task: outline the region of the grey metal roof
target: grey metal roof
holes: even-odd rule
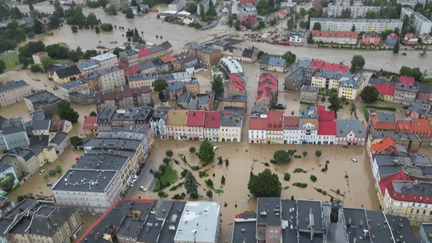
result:
[[[16,117],[4,121],[1,125],[0,134],[7,135],[23,132],[26,132],[26,128],[24,123],[21,117]]]
[[[137,65],[139,66],[137,67],[142,71],[153,68],[156,66],[153,64],[154,63],[150,61],[142,64]]]
[[[297,209],[296,202],[292,200],[281,200],[282,212],[281,216],[283,220],[287,222],[289,226],[282,230],[282,234],[283,242],[289,243],[290,242],[296,242],[297,240],[297,219],[296,221],[297,215]]]
[[[181,92],[183,89],[183,83],[180,81],[175,81],[173,82],[167,82],[167,92]]]
[[[380,122],[396,122],[396,120],[395,116],[393,112],[383,111],[379,111],[371,110],[370,113],[376,113]]]
[[[68,134],[64,132],[57,132],[50,142],[51,143],[53,143],[59,145],[60,143],[64,141],[64,139],[67,139],[67,136]]]
[[[205,104],[209,104],[211,96],[211,94],[207,93],[205,94],[197,94],[192,96],[192,98],[189,103],[189,110],[197,110],[199,105]]]
[[[171,108],[168,107],[159,107],[155,109],[152,115],[152,119],[151,117],[152,121],[153,119],[157,119],[166,118],[168,110]]]
[[[88,84],[85,81],[81,80],[77,80],[75,81],[74,81],[61,85],[61,88],[63,88],[67,90],[68,90],[84,85]]]
[[[419,92],[426,93],[431,93],[432,91],[432,86],[431,84],[423,83],[419,83]]]
[[[221,121],[220,126],[223,127],[240,127],[242,126],[242,122],[241,119],[235,116],[222,113],[221,114]]]
[[[189,44],[189,48],[199,50],[202,52],[209,54],[215,51],[216,51],[216,49],[210,46],[206,45],[204,45],[200,43],[192,42],[194,43]]]
[[[256,242],[256,219],[240,220],[236,219],[234,222],[233,232],[232,243],[252,243]]]
[[[373,77],[369,78],[368,84],[371,85],[379,84],[381,85],[385,83],[386,81],[385,79],[377,78],[371,78]]]
[[[400,19],[356,19],[338,18],[311,18],[310,20],[311,22],[316,21],[322,21],[326,22],[330,21],[337,22],[397,22],[402,23],[402,20]]]
[[[100,77],[100,74],[96,71],[92,72],[91,72],[83,75],[84,78],[88,80],[89,79],[94,79]]]
[[[271,56],[263,56],[260,62],[260,64],[264,64],[272,66],[283,67],[285,64],[286,63],[285,59],[273,57]]]
[[[422,115],[424,115],[429,111],[430,107],[430,105],[426,103],[419,101],[415,101],[408,107],[408,111],[414,111]]]
[[[300,59],[302,60],[298,60],[296,64],[299,66],[305,67],[309,67],[311,62],[311,60],[309,59]]]
[[[17,156],[18,156],[24,159],[24,161],[27,161],[32,158],[35,154],[31,149],[21,148],[16,148],[11,150],[6,154]]]
[[[419,83],[415,82],[414,85],[407,85],[403,83],[401,84],[396,84],[396,90],[402,91],[405,92],[412,92],[417,93],[419,90]]]
[[[32,94],[26,97],[25,98],[29,100],[34,104],[52,104],[61,101],[61,99],[50,92],[46,90],[44,90],[37,93]]]
[[[430,166],[432,165],[431,161],[428,155],[421,154],[423,155],[415,154],[417,155],[412,155],[410,156],[411,160],[411,163],[415,166],[422,166],[420,165]]]
[[[185,103],[189,104],[189,103],[192,98],[193,94],[191,93],[182,93],[177,99],[177,104]],[[188,107],[183,107],[186,108]]]
[[[372,133],[372,138],[375,139],[383,139],[389,136],[394,140],[396,141],[400,141],[404,140],[409,141],[416,141],[420,142],[420,138],[416,135],[412,134],[399,134],[387,133],[376,132]]]
[[[251,58],[254,52],[254,51],[258,51],[259,50],[255,47],[253,46],[249,48],[245,48],[243,51],[243,57]]]
[[[80,74],[81,73],[79,69],[76,65],[71,65],[73,66],[70,66],[56,70],[55,72],[56,72],[59,78],[64,78]]]
[[[245,95],[235,95],[231,97],[225,97],[222,99],[226,102],[241,102],[246,103],[247,101],[247,96]]]
[[[0,83],[0,93],[4,92],[18,88],[25,86],[29,86],[28,85],[24,80],[21,80],[17,81],[13,81]]]
[[[330,79],[340,79],[342,77],[342,73],[338,71],[322,70],[324,69],[320,70],[320,72],[316,73],[315,76],[318,77],[322,77]]]
[[[412,181],[392,181],[393,186],[396,192],[402,193],[405,194],[417,195],[426,196],[432,196],[432,184],[428,183],[420,183],[422,182],[417,183]]]
[[[99,65],[99,63],[94,60],[88,60],[90,61],[83,62],[79,64],[78,63],[78,67],[84,70],[94,67],[98,67]]]
[[[305,67],[302,67],[300,66],[296,68],[285,77],[288,78],[302,80],[304,79],[305,69]]]
[[[128,81],[135,81],[148,80],[157,79],[159,74],[151,72],[153,73],[140,73],[136,74],[128,75],[127,76]]]
[[[122,68],[121,70],[118,66],[115,66],[108,68],[100,70],[101,71],[98,71],[100,76],[102,76],[115,72],[122,71]]]
[[[358,74],[350,75],[352,74],[342,74],[340,79],[339,80],[339,87],[343,87],[357,89],[362,85],[365,79],[362,75]]]
[[[304,85],[303,84],[301,91],[304,92],[302,91],[307,92],[311,92],[316,93],[318,92],[318,88],[316,86]]]
[[[350,120],[338,119],[336,120],[337,124],[337,137],[344,137],[349,133],[352,131],[357,138],[365,138],[366,136],[366,130],[358,120]]]
[[[126,50],[122,52],[120,52],[128,56],[134,55],[138,55],[138,52],[137,51],[133,49],[128,49],[130,50]]]
[[[69,191],[92,192],[104,192],[106,188],[113,178],[118,171],[116,170],[107,170],[85,169],[70,169],[63,174],[63,175],[57,182],[52,189],[54,191]]]
[[[112,117],[115,113],[115,111],[120,107],[112,106],[108,106],[103,109],[103,110],[99,112],[97,119],[100,120],[104,119],[108,119],[108,120],[112,118]]]
[[[271,197],[267,198],[258,198],[257,201],[257,223],[264,223],[270,226],[280,226],[281,224],[280,212],[281,210],[280,198],[278,197]]]
[[[124,165],[127,160],[128,162],[129,156],[123,156],[125,155],[115,154],[108,151],[101,153],[97,153],[86,154],[80,157],[76,164],[76,168],[79,169],[110,170],[120,170]]]
[[[311,105],[306,109],[300,109],[299,111],[299,115],[300,119],[318,119],[318,117],[317,110],[315,105]]]
[[[361,209],[353,208],[344,208],[343,211],[344,213],[347,232],[349,238],[349,242],[353,242],[355,241],[359,243],[369,243],[370,239],[367,237],[363,237],[364,231],[364,230],[368,230],[366,217],[365,210]]]
[[[171,48],[173,46],[167,41],[165,41],[159,45],[154,46],[148,49],[150,50],[152,54],[155,53],[167,50]]]
[[[407,218],[403,217],[394,216],[390,215],[386,215],[387,221],[388,225],[389,224],[393,231],[396,231],[396,234],[393,234],[395,238],[396,241],[400,240],[401,241],[417,243],[419,242],[417,238],[416,238],[412,229],[411,228],[409,220]],[[370,213],[370,211],[367,211],[368,216]]]
[[[52,205],[44,204],[39,207],[35,213],[30,225],[29,232],[31,234],[44,236],[51,237],[56,233],[57,233],[58,229],[62,227],[77,209],[78,208],[72,207],[55,207]]]

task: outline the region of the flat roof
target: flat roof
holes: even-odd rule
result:
[[[104,192],[106,188],[111,181],[113,179],[117,172],[116,170],[107,170],[85,169],[69,169],[55,184],[52,189],[54,191],[68,191],[91,192]]]

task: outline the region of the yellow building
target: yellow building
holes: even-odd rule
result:
[[[314,86],[319,88],[328,89],[335,89],[337,90],[339,86],[339,80],[341,77],[341,72],[335,71],[322,70],[313,76],[312,77],[311,82],[311,86]]]
[[[61,85],[62,84],[69,83],[70,81],[74,81],[78,79],[81,74],[80,70],[79,69],[76,65],[72,65],[64,68],[59,69],[55,71],[54,70],[53,78],[55,82]]]
[[[32,149],[35,153],[38,159],[40,167],[41,167],[46,163],[50,163],[54,162],[57,158],[57,156],[55,148],[52,146],[47,146],[35,145],[37,146],[33,146]]]
[[[338,92],[338,96],[339,98],[344,97],[349,100],[355,100],[359,95],[363,89],[364,83],[365,78],[360,75],[356,74],[354,75],[348,75],[340,79],[339,87]]]

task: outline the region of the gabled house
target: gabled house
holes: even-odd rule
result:
[[[374,87],[378,90],[379,94],[379,99],[380,99],[387,102],[393,102],[394,95],[395,91],[395,86],[392,85],[388,82],[383,83],[385,84],[375,84]]]
[[[259,106],[264,107],[270,108],[276,103],[278,94],[278,76],[276,75],[274,76],[270,74],[266,73],[265,73],[260,76],[258,83],[258,88],[256,97],[255,101],[255,105]]]
[[[285,59],[269,56],[263,56],[260,62],[260,68],[264,70],[274,71],[279,72],[284,72],[287,66]]]
[[[395,131],[396,129],[396,120],[395,116],[393,112],[381,111],[370,110],[369,116],[370,128],[374,131]]]
[[[366,141],[366,130],[362,123],[361,123],[357,120],[349,120],[337,119],[336,121],[337,125],[336,144],[339,145],[357,145],[364,146]]]

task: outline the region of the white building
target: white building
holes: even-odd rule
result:
[[[346,9],[350,9],[351,11],[351,17],[354,18],[360,18],[365,16],[366,12],[371,11],[378,14],[380,10],[380,6],[366,6],[356,5],[352,6],[348,5],[335,5],[329,4],[329,6],[325,8],[323,8],[323,13],[327,13],[329,17],[338,17],[342,15],[342,11]]]
[[[154,135],[158,137],[163,140],[167,139],[165,126],[167,114],[169,107],[159,107],[155,109],[151,119],[150,120],[150,126],[153,131]]]
[[[116,170],[76,169],[69,169],[55,184],[52,189],[55,200],[58,205],[69,206],[78,206],[81,212],[103,213],[115,202],[120,199],[122,190],[120,172]]]
[[[112,66],[112,67],[100,70],[99,72],[100,76],[100,86],[102,91],[110,90],[117,87],[122,86],[126,84],[126,82],[123,70],[116,66]]]
[[[220,207],[219,203],[215,202],[205,202],[187,201],[180,219],[174,239],[174,243],[198,242],[201,243],[215,243],[219,242],[220,224],[221,223],[220,216]]]
[[[69,100],[69,94],[74,92],[83,93],[90,93],[88,85],[85,81],[81,80],[77,80],[69,83],[64,84],[60,86],[61,96],[62,99]]]
[[[99,65],[100,67],[98,68],[103,69],[109,68],[114,66],[118,66],[118,59],[116,55],[112,53],[106,53],[93,57],[91,57],[91,59],[96,61]]]
[[[24,81],[22,80],[18,80],[20,81],[16,81],[6,82],[0,83],[0,107],[8,106],[9,105],[14,104],[23,100],[24,100],[24,97],[29,96],[31,93],[31,86]]]
[[[96,71],[97,71],[101,68],[100,67],[99,63],[95,60],[88,60],[90,61],[82,62],[77,65],[79,69],[83,75],[89,73]]]
[[[241,140],[242,128],[242,120],[232,115],[222,114],[221,113],[220,132],[220,140],[218,141],[227,142],[240,142]]]
[[[432,21],[426,18],[425,16],[418,12],[414,12],[411,8],[405,7],[404,6],[401,10],[401,15],[400,15],[402,22],[406,15],[407,16],[412,16],[410,15],[414,14],[414,26],[419,34],[428,34],[431,32],[432,26]]]
[[[265,117],[255,118],[250,118],[249,121],[248,137],[249,143],[265,143],[266,139],[267,120],[267,116],[265,114]]]
[[[393,30],[397,28],[402,29],[403,21],[399,19],[355,19],[333,18],[310,18],[310,29],[313,29],[314,23],[321,23],[321,31],[351,31],[354,24],[356,32],[376,32],[380,33],[387,30]]]
[[[283,135],[283,143],[286,144],[297,144],[301,135],[301,130],[299,130],[299,117],[297,116],[284,116]]]
[[[222,58],[221,58],[219,63],[222,68],[224,68],[228,75],[229,76],[236,74],[242,76],[244,75],[244,71],[242,66],[241,65],[237,60],[232,57],[224,57]]]

